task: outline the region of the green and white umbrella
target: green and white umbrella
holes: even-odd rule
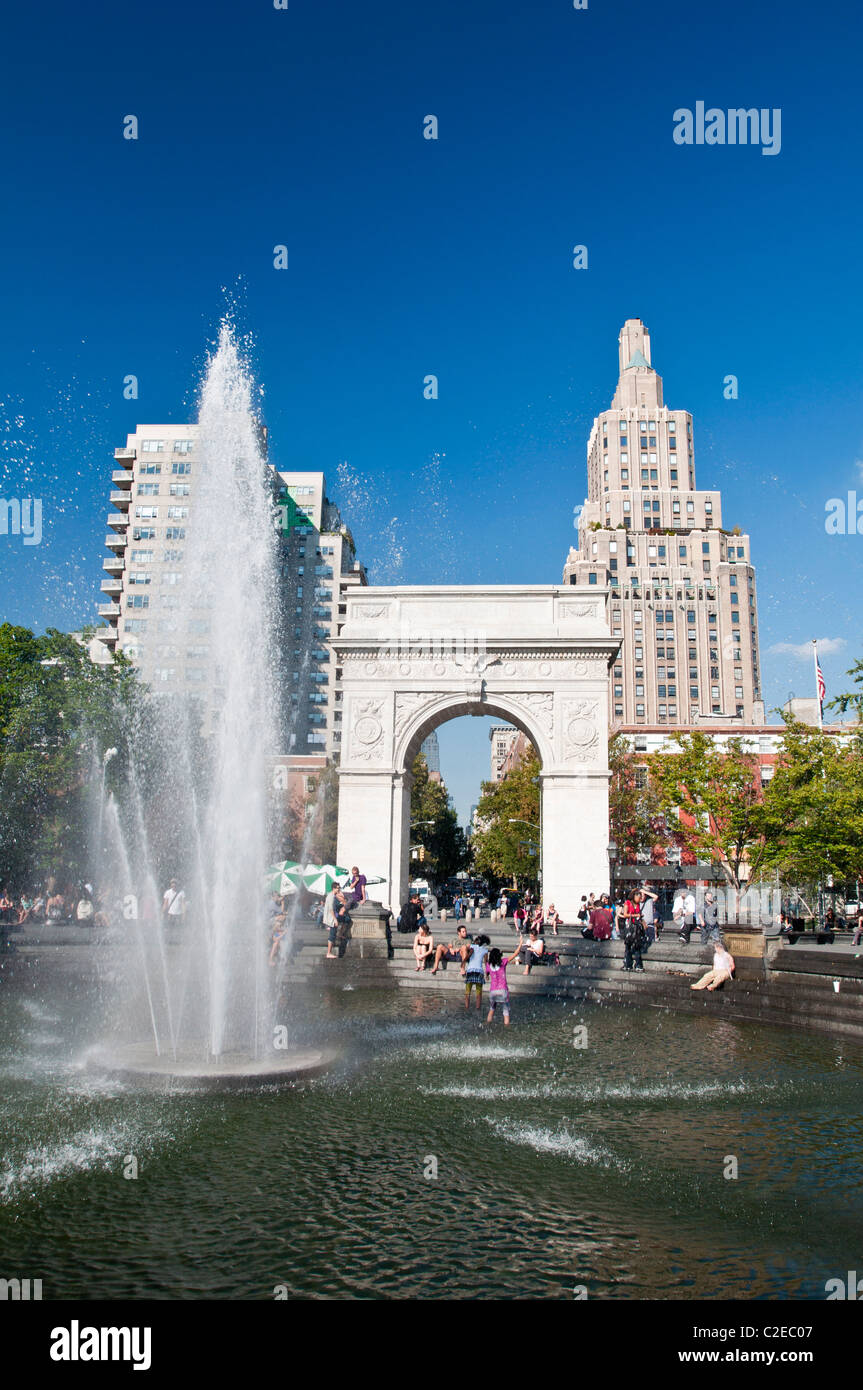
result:
[[[297,861],[284,861],[279,864],[271,865],[265,874],[265,889],[267,893],[285,896],[295,893],[303,886],[303,868]]]
[[[302,875],[302,882],[308,891],[316,894],[327,895],[339,880],[348,876],[349,870],[333,864],[307,864]]]

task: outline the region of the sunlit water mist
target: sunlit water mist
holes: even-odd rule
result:
[[[156,721],[133,738],[130,797],[121,814],[110,804],[103,815],[116,875],[133,906],[130,922],[125,1018],[148,1021],[156,1053],[218,1057],[228,1053],[260,1057],[270,1030],[271,1001],[261,883],[269,857],[269,774],[277,743],[278,550],[273,520],[274,499],[254,410],[255,387],[230,325],[222,324],[217,348],[207,364],[200,396],[198,447],[193,468],[189,523],[178,603],[165,623],[177,648],[195,645],[207,676],[201,701],[170,697],[159,700]],[[176,877],[189,898],[187,922],[162,916],[161,899],[170,876]],[[160,801],[161,830],[152,809]]]

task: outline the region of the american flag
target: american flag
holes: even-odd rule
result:
[[[821,667],[816,654],[816,679],[819,702],[823,705],[826,693],[826,687]]]

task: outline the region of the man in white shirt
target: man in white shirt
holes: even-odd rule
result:
[[[691,932],[696,924],[696,900],[694,894],[691,890],[687,890],[683,900],[683,924],[680,931],[679,938],[684,944],[689,944]]]
[[[168,888],[163,895],[162,908],[162,914],[164,918],[169,918],[173,923],[182,922],[186,909],[186,897],[184,891],[180,889],[176,879],[172,879]]]

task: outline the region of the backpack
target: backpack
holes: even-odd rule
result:
[[[624,943],[631,947],[636,947],[641,945],[645,938],[645,930],[640,913],[633,916],[624,917]]]

